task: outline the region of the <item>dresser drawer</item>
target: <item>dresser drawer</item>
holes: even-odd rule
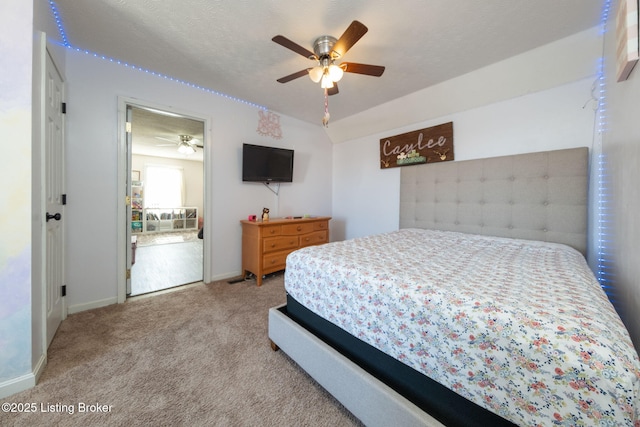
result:
[[[307,246],[320,244],[328,242],[328,234],[326,230],[324,231],[317,231],[301,236],[300,237],[300,242],[299,244],[301,248]]]
[[[298,223],[296,224],[288,224],[282,226],[282,235],[299,235],[309,233],[314,231],[314,223]]]
[[[286,256],[292,251],[285,251],[276,253],[264,255],[263,260],[263,267],[264,273],[267,273],[280,270],[285,268],[286,262]]]
[[[314,229],[315,230],[328,230],[328,221],[318,221],[313,223]]]
[[[263,239],[263,253],[267,253],[288,249],[298,248],[299,241],[297,236],[279,236],[277,237],[267,237]]]
[[[278,236],[282,234],[282,226],[278,225],[271,225],[269,226],[264,226],[262,230],[263,235],[263,239],[271,236]]]

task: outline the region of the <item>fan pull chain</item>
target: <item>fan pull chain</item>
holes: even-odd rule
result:
[[[328,108],[328,90],[326,87],[324,90],[325,103],[325,107],[324,116],[322,120],[324,127],[328,127],[330,116]]]

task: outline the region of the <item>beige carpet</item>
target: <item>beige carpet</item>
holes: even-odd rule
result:
[[[0,412],[0,426],[130,426],[134,425],[173,426],[344,426],[361,424],[282,352],[271,351],[267,333],[268,308],[284,303],[283,275],[267,279],[260,288],[252,280],[229,285],[226,281],[190,287],[161,295],[130,300],[126,303],[70,315],[62,324],[49,350],[49,361],[38,385],[34,388],[1,400],[1,402],[34,403],[35,413],[12,414]],[[105,413],[78,412],[83,409],[108,409]]]

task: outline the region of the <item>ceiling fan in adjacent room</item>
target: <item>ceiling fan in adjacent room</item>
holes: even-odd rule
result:
[[[320,83],[325,92],[325,116],[322,120],[326,127],[329,117],[327,96],[339,93],[337,83],[345,72],[380,77],[385,70],[384,66],[347,62],[337,63],[357,41],[364,36],[368,30],[366,26],[355,19],[345,31],[339,39],[328,35],[317,37],[313,44],[313,52],[281,35],[273,36],[273,41],[315,62],[315,66],[298,71],[276,80],[281,83],[286,83],[307,74],[316,83]]]
[[[194,138],[190,135],[179,135],[179,140],[170,139],[162,137],[156,136],[157,140],[158,139],[164,140],[172,142],[172,144],[159,144],[155,146],[159,147],[176,145],[179,153],[187,155],[192,154],[196,152],[196,148],[203,148],[202,142]]]

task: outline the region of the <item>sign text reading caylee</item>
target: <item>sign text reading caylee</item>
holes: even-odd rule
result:
[[[414,164],[438,162],[445,161],[454,160],[453,145],[453,123],[449,122],[440,125],[386,138],[380,139],[380,164],[382,169]]]

